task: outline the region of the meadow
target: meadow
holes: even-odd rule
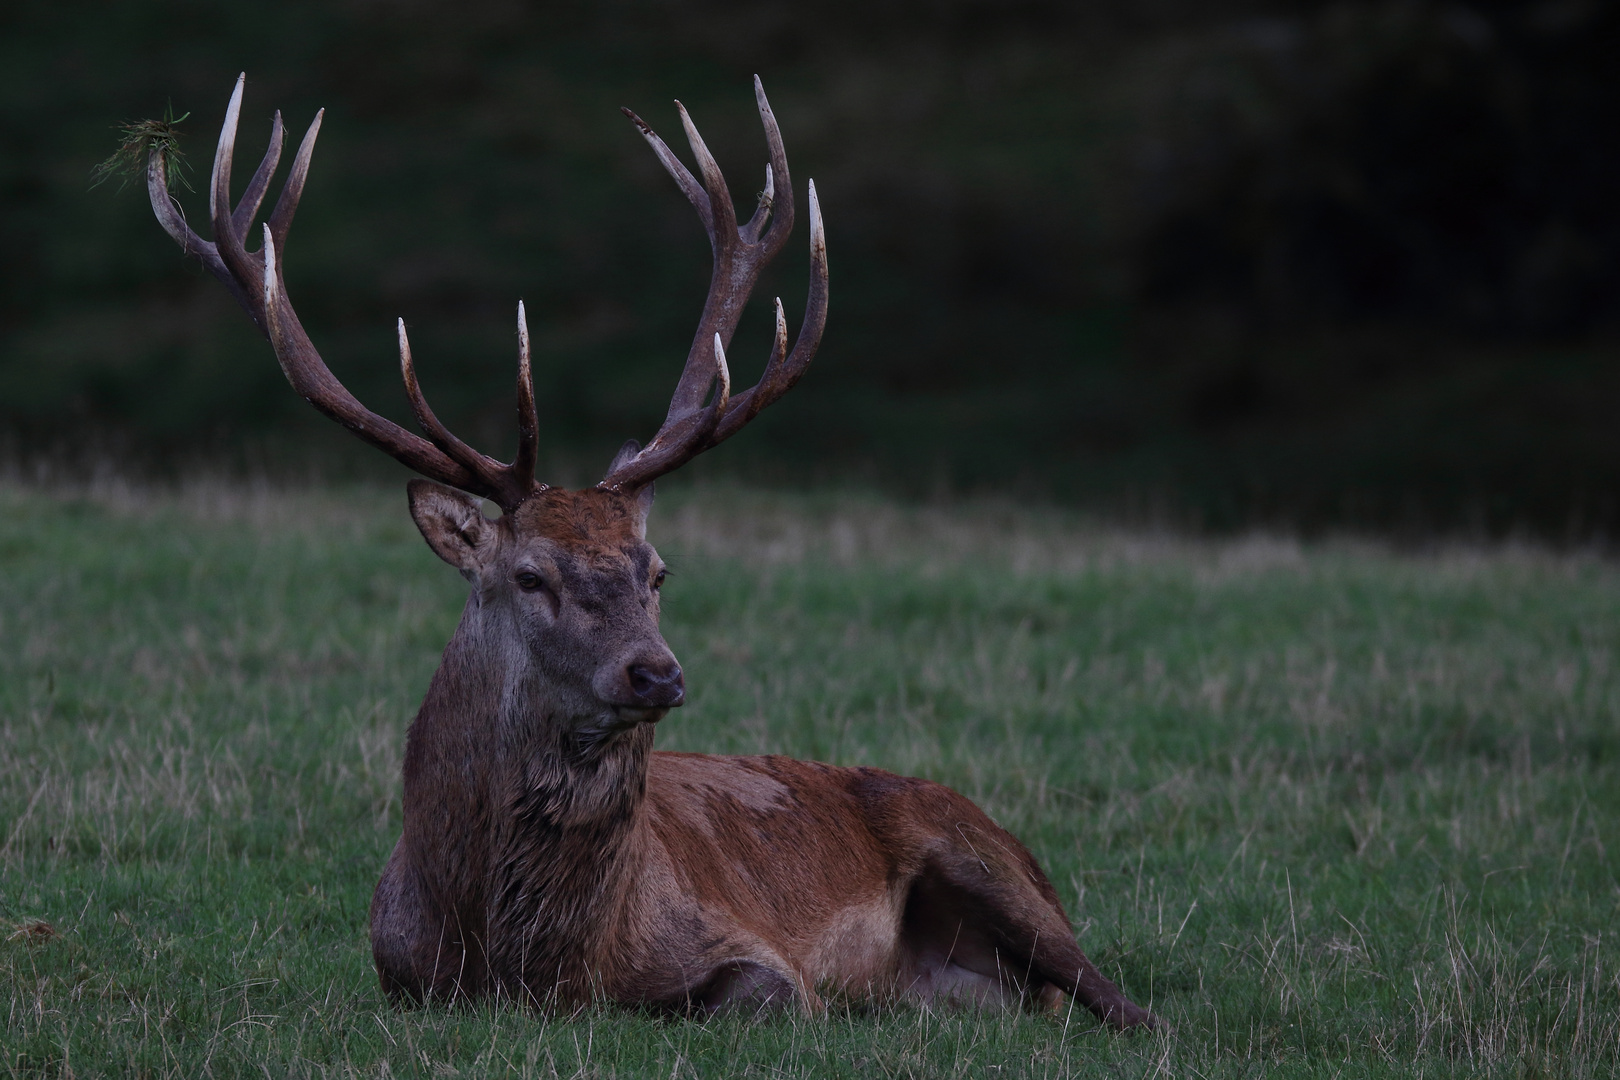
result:
[[[774,1077],[1612,1075],[1620,1065],[1620,888],[1606,849],[1620,834],[1620,565],[1600,554],[1498,544],[1396,549],[1370,540],[1208,539],[1110,528],[1063,512],[988,502],[908,507],[858,493],[787,494],[668,485],[650,533],[670,564],[665,633],[688,673],[689,703],[659,726],[663,749],[785,754],[928,776],[966,792],[1032,847],[1062,894],[1082,945],[1108,974],[1175,1025],[1168,1035],[1115,1037],[1082,1012],[1052,1017],[836,1006],[828,1016],[676,1021],[606,1009],[566,1018],[487,1008],[393,1010],[375,985],[366,927],[370,891],[397,833],[403,734],[464,603],[464,582],[425,548],[396,488],[283,488],[202,480],[159,490],[110,481],[53,490],[13,477],[0,494],[0,1076]]]

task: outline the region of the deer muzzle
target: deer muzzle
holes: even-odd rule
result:
[[[623,713],[646,713],[641,719],[655,723],[669,709],[681,706],[685,701],[683,669],[666,648],[661,655],[642,655],[604,666],[593,681],[595,690],[601,700]]]

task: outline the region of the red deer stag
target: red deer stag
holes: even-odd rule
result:
[[[627,442],[597,486],[572,492],[535,482],[536,416],[523,305],[518,304],[518,455],[503,465],[472,449],[440,424],[419,390],[402,320],[398,331],[404,387],[426,440],[366,409],[328,370],[294,313],[282,278],[288,230],[305,181],[321,113],[306,134],[255,254],[244,245],[279,159],[284,127],[276,114],[268,150],[238,204],[230,203],[231,163],[244,82],[239,78],[226,113],[210,183],[211,244],[189,229],[168,193],[163,152],[149,156],[149,196],[163,229],[225,284],[269,340],[291,386],[320,411],[425,477],[409,483],[409,509],[431,549],[472,583],[468,604],[406,739],[403,832],[376,889],[369,918],[380,983],[396,1001],[510,996],[546,1008],[569,1008],[594,999],[686,1012],[792,1003],[814,1013],[828,990],[868,997],[1058,1006],[1066,993],[1115,1029],[1158,1023],[1099,972],[1078,947],[1057,894],[1030,853],[966,798],[934,782],[788,759],[653,752],[655,724],[685,700],[682,670],[658,630],[663,563],[644,537],[654,480],[733,435],[802,376],[821,338],[829,293],[823,229],[813,182],[809,187],[811,277],[804,325],[791,352],[779,299],[774,348],[757,386],[733,395],[724,353],[757,275],[787,241],[795,219],[790,174],[777,123],[757,80],[754,88],[771,158],[757,212],[740,227],[722,174],[683,107],[680,111],[701,184],[642,120],[625,110],[699,214],[713,246],[713,280],[664,424],[646,447]],[[478,497],[497,503],[504,515],[487,520]]]

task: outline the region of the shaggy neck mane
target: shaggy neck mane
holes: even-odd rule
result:
[[[512,648],[512,631],[492,624],[502,616],[482,603],[475,590],[409,734],[404,772],[407,833],[418,843],[441,851],[424,865],[449,868],[456,879],[427,883],[446,903],[446,917],[484,970],[463,973],[465,990],[487,977],[495,991],[528,998],[535,987],[569,1000],[589,1000],[602,947],[611,947],[616,926],[627,916],[627,893],[643,861],[636,827],[643,810],[653,727],[644,723],[607,738],[583,739],[577,734],[572,697],[551,684],[524,652]],[[467,883],[481,882],[476,900],[468,897]]]

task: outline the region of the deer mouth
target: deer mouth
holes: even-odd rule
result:
[[[644,723],[655,724],[666,716],[672,706],[613,705],[613,710],[616,718],[624,722],[626,726],[633,726]]]

